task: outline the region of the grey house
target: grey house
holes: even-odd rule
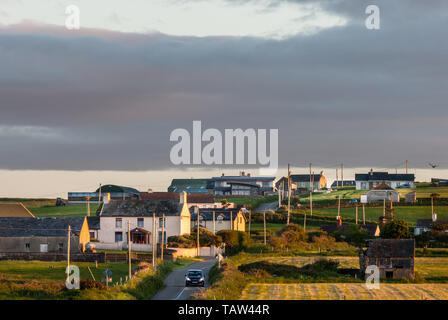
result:
[[[87,219],[84,217],[64,217],[62,218],[0,218],[0,252],[10,252],[23,253],[28,252],[32,253],[39,252],[66,252],[68,243],[68,227],[71,226],[70,248],[72,253],[81,251],[86,243],[90,241]]]

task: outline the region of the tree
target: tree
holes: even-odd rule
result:
[[[386,224],[381,231],[381,238],[388,239],[407,239],[411,237],[411,236],[407,222],[403,220],[395,220]]]

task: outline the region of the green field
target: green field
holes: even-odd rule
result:
[[[448,300],[448,284],[389,284],[391,283],[380,284],[380,288],[369,290],[365,284],[353,283],[329,283],[299,284],[295,283],[293,284],[249,284],[242,293],[241,300]]]
[[[44,217],[67,216],[87,216],[87,205],[73,205],[69,206],[57,207],[54,205],[44,205],[42,206],[31,206],[27,207],[35,216],[40,217]],[[94,205],[90,205],[90,212],[91,216],[95,216],[99,205]]]

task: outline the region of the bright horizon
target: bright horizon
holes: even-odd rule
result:
[[[214,176],[220,176],[223,172],[227,175],[238,175],[240,170],[234,170],[210,168],[211,169],[169,170],[139,171],[76,171],[0,170],[0,179],[9,183],[0,185],[0,198],[52,198],[61,197],[67,199],[67,192],[93,192],[98,188],[100,183],[104,185],[109,184],[121,185],[135,188],[142,192],[151,189],[155,191],[166,191],[173,178],[210,178]],[[427,182],[433,177],[448,178],[448,169],[443,169],[409,168],[409,173],[416,173],[416,181]],[[336,178],[336,168],[327,169],[315,167],[314,174],[324,170],[328,188]],[[354,180],[354,173],[367,173],[371,168],[344,168],[344,180]],[[305,174],[309,173],[309,168],[291,167],[292,174]],[[276,180],[287,174],[287,168],[282,168],[277,171]],[[253,176],[258,176],[258,169],[243,169]],[[372,168],[377,171],[388,171],[394,174],[396,169]],[[399,168],[398,173],[404,173],[405,169]],[[339,168],[339,181],[341,177]]]

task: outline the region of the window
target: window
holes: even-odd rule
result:
[[[223,222],[223,216],[221,215],[217,217],[218,224],[222,224]]]
[[[30,252],[30,243],[26,243],[25,246],[25,248],[26,252]]]
[[[122,218],[116,218],[116,228],[122,228]]]
[[[162,225],[165,229],[166,225],[166,217],[164,222],[163,218],[164,217],[160,218],[159,219],[159,228],[162,228]]]
[[[163,232],[159,231],[158,236],[158,242],[161,243],[162,241],[162,233]],[[164,237],[163,241],[165,245],[166,243],[166,232],[164,232]]]
[[[48,252],[48,244],[40,244],[40,252]]]
[[[137,222],[138,227],[143,228],[144,226],[144,218],[138,218],[137,220],[138,224]]]
[[[123,236],[122,232],[115,232],[115,242],[119,242],[123,241]]]
[[[59,243],[58,245],[58,249],[61,253],[64,249],[64,247],[63,243]]]

